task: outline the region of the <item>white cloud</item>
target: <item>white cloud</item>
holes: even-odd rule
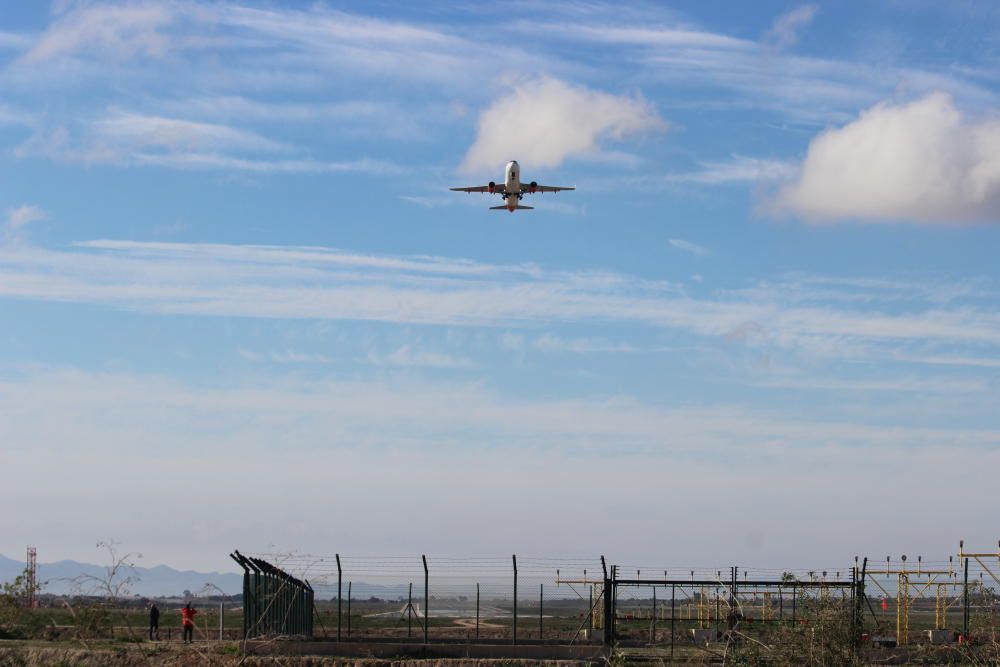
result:
[[[700,256],[705,256],[711,254],[711,251],[705,247],[691,242],[679,239],[671,239],[667,242],[674,248]]]
[[[569,352],[580,354],[597,353],[628,353],[641,351],[632,345],[624,343],[616,343],[594,338],[579,338],[565,339],[550,333],[546,333],[532,340],[532,346],[536,349],[544,351]]]
[[[222,149],[277,151],[289,150],[287,146],[260,136],[254,133],[219,124],[197,122],[181,119],[122,112],[115,112],[108,117],[94,122],[90,127],[96,141],[135,150],[142,148],[157,148],[167,150],[199,150]]]
[[[717,185],[744,182],[768,182],[788,180],[799,172],[796,164],[779,160],[752,158],[735,154],[729,161],[700,161],[698,170],[684,173],[671,173],[666,176],[667,182],[693,183],[707,185]]]
[[[27,35],[0,30],[0,49],[22,50],[26,48],[30,45],[32,40]]]
[[[399,173],[400,167],[390,162],[368,158],[338,161],[293,157],[274,158],[275,153],[283,155],[293,152],[293,147],[252,132],[225,125],[115,111],[103,118],[87,125],[82,137],[76,140],[65,126],[39,131],[15,149],[16,157],[39,155],[57,161],[89,164],[106,163],[122,166],[156,166],[174,169],[221,170],[281,174],[316,173],[363,173],[380,174]]]
[[[34,222],[46,219],[47,215],[43,209],[35,205],[27,204],[23,204],[22,206],[7,210],[7,224],[9,228],[14,229],[20,228]]]
[[[969,380],[950,378],[923,379],[910,377],[893,379],[854,379],[848,380],[810,377],[812,378],[781,378],[759,381],[756,386],[771,388],[847,392],[904,392],[926,394],[956,394],[979,393],[989,391],[986,383],[980,380]]]
[[[822,126],[847,120],[855,110],[884,98],[900,80],[906,80],[915,95],[943,89],[983,107],[996,104],[997,94],[980,79],[964,75],[957,67],[921,69],[840,57],[811,57],[788,54],[774,48],[778,33],[772,36],[770,44],[699,30],[662,17],[661,12],[653,12],[643,21],[618,18],[590,24],[564,20],[557,23],[524,21],[517,26],[520,31],[546,39],[555,37],[597,45],[602,51],[615,50],[604,61],[625,64],[617,73],[620,79],[635,71],[641,72],[644,86],[651,81],[670,86],[685,85],[729,91],[730,95],[722,100],[716,95],[699,95],[693,98],[671,99],[669,105],[684,108],[738,111],[745,109],[768,109],[799,123]],[[798,34],[809,12],[800,8],[779,21],[779,28],[786,37]]]
[[[366,158],[338,162],[303,159],[270,160],[266,159],[251,159],[216,153],[138,153],[132,156],[132,164],[143,166],[158,166],[177,169],[209,169],[236,170],[254,173],[289,174],[310,173],[343,173],[393,174],[401,172],[401,167],[391,162]]]
[[[4,104],[0,104],[0,126],[5,125],[23,125],[30,126],[33,122],[31,114],[18,110]]]
[[[866,221],[906,220],[933,223],[1000,220],[1000,120],[973,121],[963,117],[948,94],[936,93],[906,104],[880,104],[862,113],[858,119],[841,128],[826,130],[811,142],[798,179],[780,190],[773,206],[812,220],[856,219]]]
[[[472,361],[444,353],[421,349],[411,344],[404,344],[390,354],[383,356],[373,353],[369,354],[368,361],[373,364],[406,367],[438,368],[447,369],[467,369],[475,367]]]
[[[355,254],[326,248],[94,241],[68,251],[51,251],[29,246],[0,247],[0,297],[99,304],[140,312],[262,318],[372,321],[405,324],[519,327],[567,323],[623,323],[681,331],[699,337],[740,340],[749,345],[805,351],[824,356],[843,356],[845,349],[875,355],[902,353],[969,356],[968,347],[977,346],[976,356],[990,356],[1000,345],[1000,317],[990,305],[928,301],[899,302],[892,290],[886,300],[862,301],[846,299],[831,303],[810,298],[803,287],[738,291],[697,298],[685,294],[675,285],[616,273],[548,271],[533,265],[497,265],[433,257],[401,257]],[[821,292],[833,289],[832,285],[819,285]]]
[[[316,353],[305,353],[299,352],[293,349],[289,349],[283,352],[275,352],[270,355],[271,360],[278,363],[309,364],[330,364],[336,361],[327,355]]]
[[[803,5],[782,15],[776,20],[766,36],[766,41],[779,49],[792,46],[798,42],[800,30],[812,21],[818,10],[818,5]]]
[[[35,63],[74,53],[81,50],[100,50],[121,59],[136,55],[159,56],[164,54],[170,42],[163,29],[175,19],[174,8],[168,3],[138,3],[134,4],[85,4],[72,9],[58,17],[38,39],[22,59],[25,63]]]
[[[551,77],[543,77],[515,84],[479,115],[476,139],[464,158],[462,169],[473,171],[498,171],[507,160],[517,159],[528,169],[559,166],[568,157],[594,156],[600,154],[602,141],[647,132],[664,131],[666,124],[652,105],[640,97],[618,96],[580,86],[575,86]]]

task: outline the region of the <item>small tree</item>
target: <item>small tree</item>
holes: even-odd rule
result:
[[[48,625],[42,616],[33,612],[25,606],[24,601],[33,599],[40,590],[43,584],[39,583],[32,584],[26,567],[23,572],[12,581],[4,583],[0,591],[0,638],[38,637]]]
[[[82,574],[72,580],[74,593],[94,597],[98,600],[79,609],[71,608],[77,623],[78,632],[81,638],[88,636],[103,636],[107,631],[113,634],[114,618],[110,610],[118,608],[129,595],[131,588],[139,579],[134,573],[135,560],[141,558],[142,554],[135,552],[119,553],[119,543],[112,540],[98,542],[96,548],[106,550],[109,563],[101,574]],[[124,618],[129,638],[136,638],[129,615],[126,611]]]

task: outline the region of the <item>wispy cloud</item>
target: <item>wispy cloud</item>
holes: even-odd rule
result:
[[[916,301],[903,310],[883,311],[881,302],[787,300],[780,291],[736,292],[718,297],[691,298],[675,285],[607,272],[560,272],[529,265],[499,265],[441,258],[362,255],[321,248],[314,248],[92,241],[66,252],[19,246],[0,248],[0,294],[10,297],[100,304],[151,313],[295,319],[362,320],[409,324],[521,327],[557,323],[622,323],[683,331],[690,335],[827,354],[841,354],[840,347],[885,354],[878,346],[953,346],[934,353],[956,354],[962,346],[976,345],[995,353],[1000,344],[1000,318],[993,308],[965,303],[955,307]]]
[[[688,241],[680,239],[670,239],[668,241],[669,245],[677,249],[699,256],[706,256],[711,254],[711,250],[704,246]]]
[[[55,20],[40,36],[23,58],[25,63],[35,63],[84,50],[99,50],[119,58],[125,58],[138,54],[153,56],[163,55],[168,48],[169,40],[162,29],[174,21],[176,16],[174,7],[166,3],[78,5],[63,13],[59,14]]]
[[[563,338],[550,333],[546,333],[533,339],[530,344],[535,349],[545,351],[570,352],[579,354],[602,353],[628,353],[641,351],[633,345],[625,343],[617,343],[595,338]]]
[[[140,153],[134,155],[131,163],[137,165],[159,166],[180,169],[220,169],[244,171],[254,173],[289,174],[312,173],[339,173],[396,174],[402,171],[401,167],[392,162],[365,158],[357,160],[335,162],[304,159],[288,160],[249,159],[212,153],[153,154]]]
[[[806,378],[784,377],[758,381],[756,384],[761,387],[798,390],[813,390],[839,392],[878,392],[883,393],[954,394],[980,393],[988,391],[988,386],[983,380],[970,380],[954,378],[941,378],[927,379],[911,377],[888,379],[858,379]]]
[[[404,344],[389,354],[383,355],[373,352],[368,355],[367,362],[377,365],[429,368],[452,369],[470,369],[476,366],[471,360],[455,356],[450,354],[423,349],[411,344]]]
[[[797,43],[799,38],[799,32],[812,21],[818,11],[818,6],[809,4],[798,7],[778,17],[766,35],[766,41],[778,49],[789,47]]]
[[[290,150],[287,145],[270,140],[255,133],[219,124],[196,122],[182,119],[123,112],[114,112],[107,117],[94,122],[90,127],[96,141],[132,151],[153,148],[168,150],[223,150],[230,149],[274,152]]]
[[[0,49],[21,50],[26,49],[32,42],[30,35],[0,30]]]
[[[736,98],[720,101],[730,108],[753,108],[770,110],[799,123],[822,126],[847,119],[857,108],[869,105],[889,95],[900,80],[907,80],[914,95],[942,89],[984,106],[996,105],[997,94],[990,88],[950,67],[939,70],[865,62],[846,55],[842,58],[805,57],[783,52],[775,46],[789,46],[816,12],[807,4],[779,18],[769,35],[760,42],[708,31],[651,13],[641,25],[638,18],[602,17],[602,21],[521,22],[518,31],[574,42],[599,44],[606,49],[617,49],[614,61],[629,64],[618,76],[641,71],[643,81],[721,90],[736,94]],[[713,95],[690,104],[714,108],[721,102]]]
[[[667,182],[692,183],[707,185],[716,185],[747,182],[771,182],[788,180],[798,174],[798,167],[795,163],[779,160],[752,158],[735,154],[729,161],[718,162],[708,161],[700,162],[697,170],[679,173],[671,173],[666,176]]]
[[[385,444],[411,442],[409,438],[395,439],[418,418],[423,426],[412,445],[465,440],[473,427],[483,443],[500,435],[528,447],[540,442],[576,449],[582,441],[601,447],[608,456],[625,450],[667,453],[722,451],[733,445],[795,450],[875,444],[890,447],[928,447],[944,442],[967,446],[1000,446],[1000,433],[989,429],[939,428],[851,421],[802,419],[777,412],[765,412],[726,405],[665,407],[625,396],[548,400],[526,399],[501,394],[477,382],[434,382],[396,377],[382,381],[317,379],[309,380],[294,376],[242,381],[238,387],[199,387],[159,376],[88,372],[69,368],[39,368],[0,375],[0,391],[12,412],[42,409],[34,397],[45,395],[51,415],[95,415],[84,435],[125,432],[141,427],[146,418],[167,424],[166,414],[189,414],[190,418],[177,420],[174,427],[151,429],[162,438],[193,433],[199,421],[189,410],[217,418],[215,432],[222,429],[236,435],[260,425],[297,421],[308,424],[312,436],[333,442],[349,442],[364,431]],[[47,450],[61,450],[63,439],[50,439],[50,428],[68,427],[75,421],[58,419],[25,441],[45,440]],[[0,433],[7,442],[27,429],[9,420],[0,423]],[[43,386],[52,390],[44,395],[34,391]]]
[[[318,353],[305,353],[297,351],[292,348],[282,352],[272,352],[268,357],[273,361],[280,363],[307,364],[330,364],[336,362],[333,358],[327,355]]]
[[[398,173],[401,169],[392,162],[367,158],[339,161],[328,161],[289,156],[294,150],[292,146],[266,138],[256,133],[220,124],[199,122],[182,119],[117,112],[112,112],[109,116],[87,124],[81,138],[75,139],[68,128],[61,126],[48,130],[39,128],[34,135],[15,149],[15,156],[22,158],[41,156],[58,161],[91,164],[105,163],[123,166],[153,166],[177,169],[210,170],[233,170],[257,173],[291,174],[302,173],[339,173],[352,172],[378,174]]]
[[[8,229],[17,229],[25,226],[33,222],[40,221],[47,218],[47,214],[41,207],[30,204],[24,204],[19,207],[6,210],[7,223]]]

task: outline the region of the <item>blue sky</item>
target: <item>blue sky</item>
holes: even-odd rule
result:
[[[475,4],[67,2],[3,4],[0,24],[0,465],[8,473],[0,501],[21,509],[0,519],[0,552],[15,556],[32,542],[43,560],[96,558],[92,543],[112,537],[154,562],[219,570],[232,547],[317,553],[614,555],[709,565],[847,563],[854,554],[950,553],[958,539],[992,545],[994,471],[1000,462],[998,269],[1000,202],[1000,11],[988,3],[714,3],[617,5],[597,2]],[[508,159],[520,161],[525,179],[579,188],[574,192],[533,197],[531,213],[489,212],[497,200],[447,189],[499,180]]]

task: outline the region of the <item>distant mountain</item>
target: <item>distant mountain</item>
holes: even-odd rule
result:
[[[130,587],[130,594],[144,596],[180,596],[185,589],[197,594],[210,583],[227,594],[237,594],[242,592],[242,574],[209,572],[179,571],[163,565],[149,568],[141,567],[130,568],[122,573],[121,577],[132,577],[135,581]],[[104,576],[107,568],[97,565],[67,560],[53,563],[38,563],[38,580],[45,583],[41,593],[64,594],[74,592],[72,580],[82,575]],[[0,555],[0,582],[11,581],[23,572],[25,565],[24,560],[13,560]],[[212,594],[218,594],[213,588]]]

